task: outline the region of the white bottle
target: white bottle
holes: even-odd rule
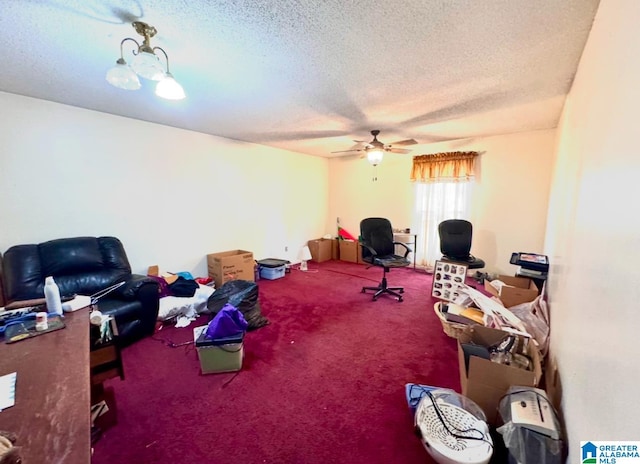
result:
[[[52,276],[48,276],[45,280],[44,293],[46,302],[47,312],[51,314],[62,315],[62,306],[59,289]]]

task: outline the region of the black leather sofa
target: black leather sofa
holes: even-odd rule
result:
[[[2,261],[2,269],[5,303],[44,297],[44,284],[46,276],[53,276],[62,296],[78,294],[83,295],[91,295],[112,285],[123,281],[126,283],[98,301],[98,309],[104,314],[114,316],[119,332],[119,340],[123,346],[154,333],[159,306],[159,290],[157,282],[145,276],[133,274],[123,246],[120,240],[114,237],[77,237],[53,240],[37,244],[14,245],[5,252]]]

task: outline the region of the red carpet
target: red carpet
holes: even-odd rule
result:
[[[383,270],[331,260],[320,264],[310,263],[310,273],[293,270],[277,281],[259,280],[261,309],[271,324],[246,335],[244,367],[239,373],[201,375],[196,352],[192,345],[172,348],[150,337],[123,350],[126,380],[113,379],[105,384],[115,391],[119,424],[107,430],[95,445],[94,464],[284,463],[323,464],[341,462],[375,464],[432,462],[412,430],[412,418],[404,397],[404,385],[411,382],[459,389],[456,342],[445,335],[433,309],[430,275],[408,268],[391,270],[388,284],[405,286],[405,300],[401,303],[390,297],[381,297],[375,302],[359,291],[363,285],[378,284]],[[166,327],[154,337],[179,343],[191,340],[193,327],[207,323],[203,321],[181,329]]]

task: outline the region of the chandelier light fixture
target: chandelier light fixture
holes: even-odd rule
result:
[[[155,94],[160,97],[171,100],[180,100],[185,98],[185,93],[182,87],[174,78],[169,69],[169,61],[167,53],[160,47],[151,47],[150,40],[157,32],[156,28],[145,23],[136,21],[131,24],[144,39],[141,45],[134,38],[126,38],[121,41],[120,48],[121,55],[114,66],[107,72],[106,79],[110,84],[118,88],[128,90],[137,90],[141,88],[141,83],[139,77],[156,82]],[[135,43],[135,48],[132,52],[133,56],[130,67],[125,60],[123,52],[123,45],[129,41]],[[156,52],[161,52],[165,59],[166,64],[165,68]]]

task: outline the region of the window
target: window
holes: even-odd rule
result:
[[[432,267],[436,260],[441,257],[438,230],[438,225],[445,219],[468,219],[473,181],[457,183],[451,182],[415,183],[415,202],[413,228],[418,237],[418,241],[416,253],[416,263],[422,266]]]
[[[469,219],[471,197],[474,184],[474,163],[477,152],[456,152],[418,156],[414,158],[411,180],[415,182],[414,192],[415,196],[412,226],[417,235],[416,264],[430,268],[441,255],[438,231],[438,224],[447,219]]]

